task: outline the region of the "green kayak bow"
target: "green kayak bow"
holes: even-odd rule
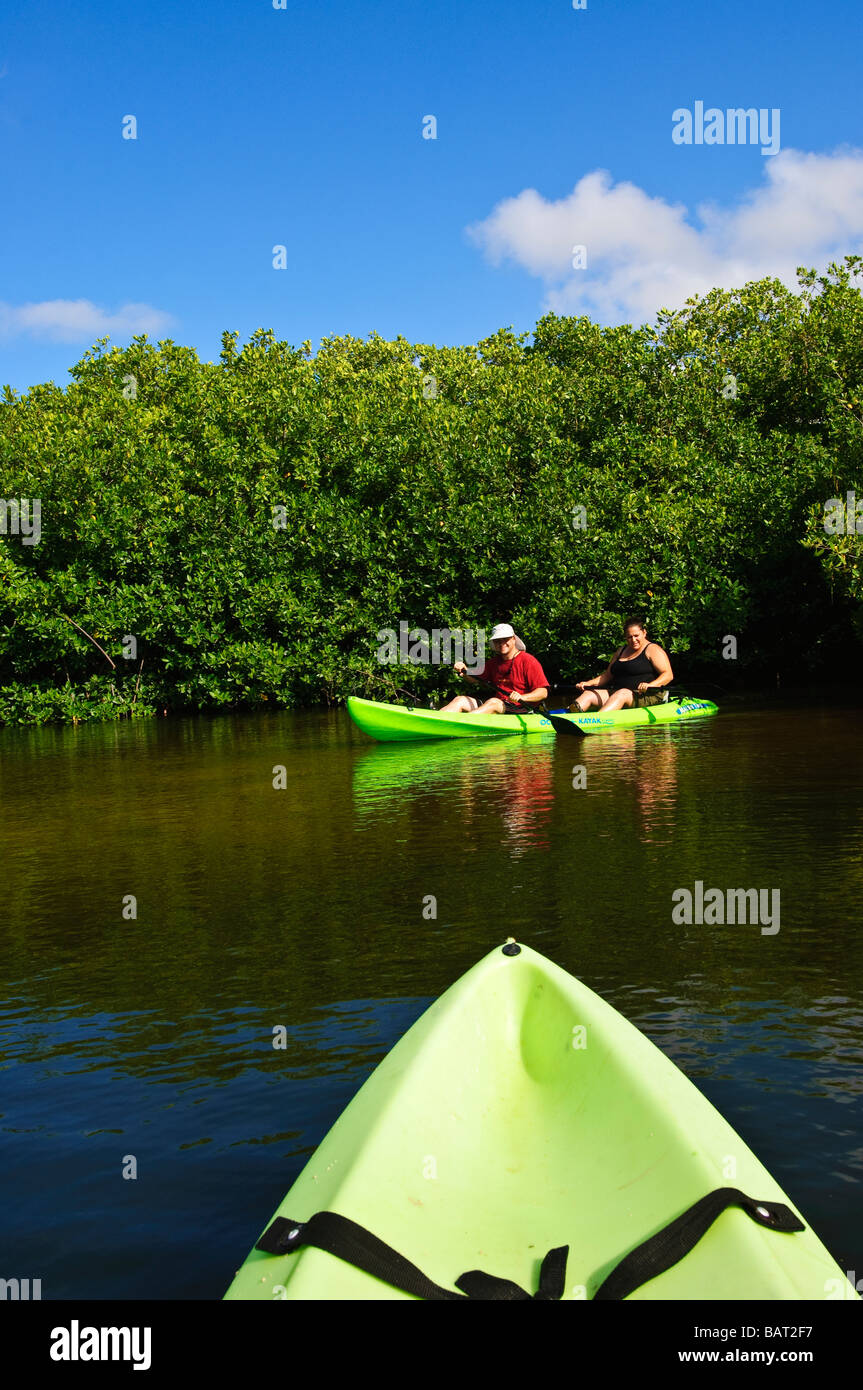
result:
[[[747,1145],[680,1070],[639,1031],[585,985],[530,948],[510,942],[480,960],[420,1017],[373,1072],[314,1153],[233,1280],[226,1298],[277,1300],[491,1299],[788,1300],[858,1297],[834,1259]]]

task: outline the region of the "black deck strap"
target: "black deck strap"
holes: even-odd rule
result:
[[[479,1271],[470,1271],[460,1276],[455,1282],[457,1287],[463,1290],[471,1299],[518,1301],[532,1300],[541,1301],[560,1301],[564,1292],[568,1246],[563,1246],[549,1251],[542,1262],[538,1291],[532,1295],[526,1292],[513,1282]]]
[[[317,1213],[304,1223],[277,1217],[254,1247],[267,1253],[283,1255],[294,1253],[303,1245],[312,1245],[353,1265],[381,1280],[425,1300],[465,1300],[469,1295],[456,1293],[436,1285],[404,1257],[364,1228],[337,1213],[323,1211]]]
[[[675,1219],[625,1256],[609,1274],[594,1295],[594,1300],[622,1300],[646,1282],[670,1268],[691,1251],[721,1213],[732,1205],[740,1206],[758,1224],[780,1232],[804,1231],[805,1226],[788,1206],[780,1202],[755,1201],[735,1187],[723,1187],[705,1195]]]
[[[477,1271],[470,1271],[455,1281],[460,1293],[438,1286],[402,1255],[363,1227],[337,1213],[324,1211],[315,1214],[306,1222],[296,1222],[277,1216],[254,1247],[258,1250],[273,1255],[293,1254],[304,1245],[311,1245],[347,1262],[382,1281],[424,1300],[494,1300],[499,1301],[558,1300],[563,1296],[568,1246],[549,1251],[542,1263],[538,1292],[533,1296],[510,1281]]]

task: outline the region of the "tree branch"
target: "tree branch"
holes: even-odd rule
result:
[[[108,654],[92,636],[88,633],[84,629],[65,614],[60,615],[80,632],[90,640],[106,658],[112,667],[116,670],[116,664]]]

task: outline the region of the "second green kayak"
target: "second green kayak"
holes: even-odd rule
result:
[[[530,948],[510,942],[480,960],[421,1016],[373,1072],[311,1157],[231,1284],[226,1298],[271,1300],[494,1299],[790,1300],[858,1297],[840,1267],[743,1140],[674,1064],[616,1010],[576,979]]]

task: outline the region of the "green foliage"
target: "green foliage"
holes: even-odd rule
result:
[[[854,631],[863,640],[862,538],[824,533],[824,503],[855,488],[863,501],[863,309],[858,285],[863,259],[849,256],[822,276],[801,270],[798,295],[771,279],[696,299],[650,326],[601,329],[586,318],[543,317],[532,339],[502,331],[473,348],[338,338],[296,349],[259,329],[244,349],[226,332],[218,363],[201,363],[192,349],[139,337],[124,351],[100,341],[73,370],[68,390],[49,384],[0,397],[0,498],[41,498],[42,538],[34,547],[0,534],[0,723],[147,715],[160,711],[296,705],[363,692],[385,698],[395,686],[444,687],[448,673],[429,667],[380,667],[375,658],[380,628],[477,628],[510,618],[554,676],[589,675],[615,646],[623,616],[641,611],[684,669],[730,673],[720,656],[723,635],[737,635],[741,669],[758,676],[784,667],[824,672]],[[121,654],[127,633],[138,639],[136,660]]]

